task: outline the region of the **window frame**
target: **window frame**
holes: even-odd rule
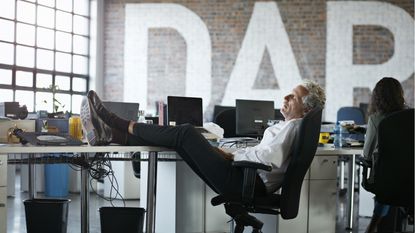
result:
[[[12,90],[13,94],[13,101],[16,101],[16,91],[29,91],[33,92],[33,112],[40,110],[36,108],[36,92],[43,92],[52,93],[54,99],[56,94],[70,94],[70,101],[69,105],[66,109],[70,112],[75,112],[72,108],[73,104],[74,95],[85,95],[89,89],[90,73],[90,61],[91,57],[90,53],[91,41],[91,1],[88,0],[87,7],[88,15],[82,15],[83,12],[77,13],[74,12],[75,6],[74,7],[75,0],[72,0],[72,7],[71,11],[64,10],[57,8],[56,0],[53,7],[41,4],[36,1],[14,0],[14,17],[13,19],[0,16],[0,19],[9,21],[14,24],[14,34],[12,42],[0,39],[0,43],[12,44],[14,54],[12,65],[8,64],[0,63],[0,69],[11,70],[11,84],[0,84],[0,89]],[[52,79],[52,87],[56,86],[56,76],[65,76],[69,78],[69,90],[61,90],[53,88],[41,88],[37,87],[37,74],[44,74],[51,75]],[[35,40],[33,45],[22,44],[17,42],[17,24],[22,24],[34,26],[34,36]],[[34,4],[35,10],[34,22],[29,23],[17,20],[18,8],[18,2]],[[31,48],[34,52],[33,57],[33,67],[17,65],[17,46],[23,46]],[[43,26],[37,24],[38,17],[37,16],[39,6],[48,8],[54,10],[54,23],[52,28]],[[37,39],[38,28],[48,29],[53,31],[53,49],[41,47],[38,46]],[[37,68],[38,63],[37,52],[39,49],[53,52],[53,63],[50,69],[43,69]],[[71,35],[70,53],[56,49],[56,36],[57,32],[63,32]],[[70,13],[72,26],[70,32],[62,30],[56,28],[57,12]],[[57,53],[62,53],[70,55],[71,64],[69,72],[56,70]],[[19,71],[29,72],[32,73],[32,87],[20,86],[16,85],[17,78],[15,73]],[[86,34],[75,33],[74,18],[79,16],[87,20],[87,25]],[[86,67],[85,74],[74,73],[74,61],[76,56],[80,56],[86,59]],[[84,54],[74,52],[74,36],[79,36],[87,41],[86,50]],[[73,82],[74,78],[85,79],[85,91],[74,91]],[[51,100],[54,106],[55,103]],[[22,105],[26,103],[19,103]]]

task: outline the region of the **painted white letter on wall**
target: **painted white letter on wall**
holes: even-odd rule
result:
[[[199,16],[190,10],[178,4],[126,4],[125,9],[125,30],[124,61],[124,101],[139,102],[141,109],[147,109],[147,85],[148,73],[147,69],[148,63],[148,30],[151,28],[171,28],[176,30],[184,39],[187,45],[186,80],[184,80],[186,92],[185,96],[197,96],[203,98],[204,109],[208,105],[211,98],[211,42],[208,29]],[[177,85],[183,85],[182,83]]]
[[[337,111],[341,106],[353,106],[353,87],[366,87],[373,89],[377,81],[384,76],[391,76],[402,82],[408,78],[414,71],[414,20],[406,11],[391,4],[378,2],[335,1],[337,2],[327,2],[327,45],[326,68],[326,90],[327,92],[326,121],[335,121]],[[388,61],[382,64],[368,65],[353,64],[353,25],[373,25],[385,27],[391,32],[394,37],[394,54]]]
[[[281,106],[284,96],[292,90],[297,85],[301,82],[301,78],[297,64],[286,32],[281,18],[277,4],[274,2],[256,2],[252,14],[243,42],[228,83],[222,103],[224,105],[229,105],[233,106],[235,103],[235,99],[241,98],[246,99],[257,99],[272,100],[276,101],[277,107]],[[265,49],[268,49],[273,69],[278,80],[279,90],[271,89],[252,89],[256,78]]]

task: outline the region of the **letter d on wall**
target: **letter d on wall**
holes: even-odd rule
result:
[[[385,76],[391,76],[402,82],[408,78],[414,71],[414,19],[404,10],[391,4],[378,2],[367,2],[338,1],[327,3],[327,45],[326,68],[326,81],[327,101],[325,121],[335,121],[337,111],[341,106],[353,106],[353,87],[367,87],[372,89],[378,80]],[[370,65],[353,64],[353,25],[369,25],[382,26],[390,31],[394,37],[394,53],[388,61],[382,64]]]
[[[139,102],[142,109],[147,109],[147,85],[148,73],[147,69],[148,63],[148,30],[151,28],[173,28],[183,37],[186,42],[187,47],[186,72],[186,80],[178,85],[185,85],[186,92],[186,96],[198,96],[203,98],[204,109],[208,105],[211,95],[211,42],[208,30],[206,26],[198,15],[184,6],[177,4],[150,4],[126,4],[125,9],[125,28],[124,61],[124,101]]]

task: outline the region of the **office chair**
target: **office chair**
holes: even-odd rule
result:
[[[285,118],[280,111],[280,109],[275,109],[275,118],[273,119],[278,120],[285,120]]]
[[[236,196],[234,195],[223,194],[212,198],[211,203],[215,206],[222,204],[231,204],[251,213],[259,213],[276,215],[281,214],[283,219],[292,219],[296,217],[298,213],[302,183],[305,175],[313,159],[317,149],[321,123],[322,109],[314,109],[305,115],[302,121],[293,145],[291,159],[287,169],[281,189],[281,194],[269,193],[264,196],[254,196],[254,192],[256,173],[257,169],[271,171],[271,166],[249,161],[234,161],[233,166],[242,168],[244,173],[243,190],[241,194]],[[239,217],[242,213],[234,213],[230,216],[236,220],[235,233],[242,233],[245,226],[252,226],[254,233],[260,233],[263,225],[263,223],[251,215],[245,215],[245,218],[241,219]]]
[[[141,178],[141,163],[140,165],[141,154],[140,152],[136,152],[132,154],[132,166],[134,174],[135,177],[139,179]]]
[[[337,121],[349,120],[353,120],[357,125],[362,125],[366,124],[364,112],[358,107],[341,107],[337,112]]]
[[[375,194],[377,202],[394,206],[404,207],[413,220],[414,214],[414,109],[407,109],[405,110],[393,113],[386,117],[379,123],[378,132],[378,157],[373,166],[369,163],[363,164],[363,176],[362,185],[366,190]],[[368,178],[368,170],[374,173],[374,179],[373,183],[369,183]]]
[[[218,115],[220,113],[225,110],[234,109],[235,109],[235,106],[228,106],[218,105],[214,105],[213,118],[212,117],[213,121]]]
[[[214,122],[224,129],[224,137],[227,138],[232,137],[236,137],[236,112],[235,108],[229,108],[231,109],[227,109],[220,111],[216,117],[215,116]]]

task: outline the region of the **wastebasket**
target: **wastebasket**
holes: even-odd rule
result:
[[[145,210],[144,208],[132,207],[102,207],[99,209],[100,215],[101,233],[143,233],[143,229]]]
[[[68,211],[68,205],[70,201],[69,199],[29,199],[24,201],[26,221],[26,225],[27,233],[67,233]]]
[[[46,164],[45,167],[45,196],[50,197],[67,197],[69,193],[68,194],[69,178],[69,168],[67,164]]]

